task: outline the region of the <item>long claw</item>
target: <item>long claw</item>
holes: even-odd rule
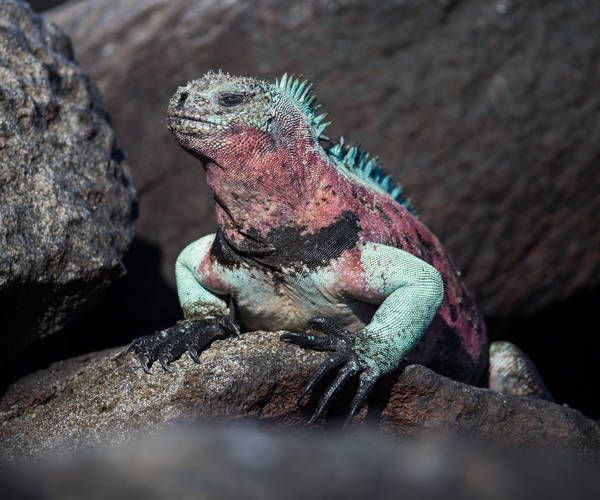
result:
[[[230,321],[230,329],[233,334],[237,337],[238,337],[241,335],[241,331],[239,325],[233,321]]]
[[[143,369],[146,374],[150,374],[151,373],[150,369],[148,365],[149,361],[149,359],[147,355],[140,355],[139,358],[140,363]]]
[[[364,403],[374,386],[378,378],[370,371],[368,370],[361,373],[359,387],[351,405],[350,411],[344,423],[344,427],[349,425],[355,415]]]
[[[336,378],[322,397],[315,412],[309,421],[309,425],[313,423],[319,418],[332,397],[339,392],[341,388],[350,377],[359,371],[358,366],[353,362],[348,362],[340,371]]]
[[[199,364],[200,362],[198,351],[191,346],[188,346],[188,351],[189,355],[195,363]]]
[[[160,356],[159,357],[159,361],[161,365],[164,370],[170,373],[174,372],[172,368],[169,367],[170,360],[168,356],[164,354]]]
[[[334,368],[340,365],[344,360],[344,354],[338,353],[333,356],[329,358],[319,366],[317,370],[313,374],[307,382],[299,399],[298,403],[301,404],[303,403],[307,395],[316,384],[321,380],[324,375]]]
[[[291,332],[287,332],[287,331],[280,335],[280,340],[289,341],[295,343],[299,339],[300,339],[307,335],[303,333]]]
[[[220,323],[221,325],[227,332],[236,336],[241,336],[241,331],[239,325],[235,322],[232,314],[230,314],[221,318]]]

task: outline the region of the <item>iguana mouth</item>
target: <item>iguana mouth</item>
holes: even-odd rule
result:
[[[168,127],[173,131],[186,134],[194,134],[200,132],[205,132],[217,129],[223,129],[225,126],[211,121],[185,115],[170,115],[168,118]]]

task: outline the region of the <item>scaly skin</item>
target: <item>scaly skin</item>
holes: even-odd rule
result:
[[[194,359],[212,339],[247,330],[287,330],[281,338],[307,348],[331,351],[332,355],[306,385],[309,391],[327,371],[339,367],[338,375],[321,399],[313,418],[318,418],[331,398],[350,377],[357,375],[361,381],[350,410],[350,417],[359,409],[379,376],[396,369],[403,359],[428,365],[440,373],[468,383],[481,383],[488,364],[488,342],[484,322],[439,240],[409,211],[387,179],[376,182],[344,165],[353,165],[355,150],[323,148],[328,143],[309,88],[285,77],[279,84],[211,72],[179,89],[168,104],[168,125],[181,146],[203,161],[216,203],[217,232],[190,244],[178,258],[176,269],[178,293],[186,321],[158,334],[135,341],[129,349],[137,352],[145,369],[157,358],[164,368],[187,348]],[[523,381],[536,379],[525,374]]]

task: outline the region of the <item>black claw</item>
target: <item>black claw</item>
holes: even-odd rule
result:
[[[313,374],[307,382],[299,399],[299,404],[302,404],[308,394],[312,389],[328,372],[341,364],[344,360],[344,355],[341,353],[337,353],[321,364],[317,370]]]
[[[224,316],[219,318],[219,323],[222,328],[228,333],[232,335],[238,336],[242,335],[241,334],[240,328],[234,320],[232,314],[227,315],[229,316]]]
[[[193,361],[199,364],[200,363],[200,359],[197,350],[190,346],[188,346],[188,352]]]
[[[174,373],[173,369],[169,366],[170,361],[169,357],[165,354],[164,354],[159,357],[159,361],[161,365],[164,370],[170,373]]]
[[[280,336],[280,340],[295,342],[297,338],[298,339],[306,335],[306,334],[294,332],[285,332]]]
[[[367,399],[377,380],[377,377],[370,372],[372,371],[365,371],[361,373],[360,380],[360,384],[356,394],[352,402],[350,411],[345,421],[344,426],[349,425],[355,415],[365,402]]]
[[[349,362],[343,366],[336,378],[322,397],[315,412],[309,421],[312,425],[319,418],[332,397],[338,393],[347,380],[359,371],[357,364],[353,362]]]
[[[140,355],[139,358],[140,363],[145,373],[149,374],[151,373],[150,369],[148,365],[149,361],[149,359],[147,355]]]
[[[125,351],[126,355],[132,352],[137,353],[141,365],[146,373],[150,373],[150,368],[154,362],[158,360],[165,371],[173,373],[173,369],[169,366],[172,361],[179,358],[187,349],[194,361],[199,362],[199,352],[217,338],[225,338],[231,335],[239,334],[239,327],[228,317],[218,317],[201,320],[192,320],[182,321],[171,327],[155,334],[139,338],[133,341]]]

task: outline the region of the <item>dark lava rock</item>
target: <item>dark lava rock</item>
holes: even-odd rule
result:
[[[174,364],[175,374],[169,374],[156,364],[151,375],[144,374],[133,356],[124,358],[120,350],[114,349],[63,361],[12,384],[0,402],[0,454],[11,461],[21,457],[37,457],[59,450],[72,450],[101,443],[114,444],[142,434],[152,433],[181,421],[191,422],[199,419],[228,420],[247,418],[259,419],[273,426],[294,426],[304,424],[325,387],[322,383],[306,406],[300,408],[297,403],[304,383],[327,354],[306,351],[281,341],[277,333],[258,332],[246,334],[239,338],[215,342],[202,356],[200,365],[196,365],[186,356]],[[537,399],[513,397],[459,383],[441,376],[422,366],[410,365],[403,372],[384,379],[370,399],[369,403],[355,419],[355,425],[366,420],[393,437],[421,434],[426,431],[454,432],[501,444],[552,448],[572,451],[582,456],[600,459],[600,426],[573,409]],[[334,401],[326,423],[332,429],[340,426],[336,417],[347,411],[353,391],[351,385]]]
[[[600,178],[597,174],[600,151],[600,114],[598,30],[600,23],[600,3],[593,0],[565,1],[452,0],[432,2],[393,1],[235,2],[180,0],[98,0],[69,3],[48,15],[73,37],[79,59],[99,84],[134,165],[141,202],[139,236],[164,249],[164,278],[173,281],[172,264],[184,245],[212,229],[212,217],[207,215],[212,203],[199,162],[180,151],[164,127],[166,102],[177,86],[212,68],[273,79],[284,72],[296,72],[313,81],[324,105],[335,122],[329,132],[333,138],[342,133],[381,157],[383,163],[403,184],[425,221],[444,242],[487,315],[498,317],[530,313],[600,283],[600,196]]]
[[[69,39],[54,26],[33,12],[25,1],[7,0],[0,2],[0,330],[0,361],[9,357],[17,350],[61,328],[84,303],[125,272],[120,260],[132,239],[135,197],[127,163],[118,148],[98,91],[73,59]]]
[[[38,463],[5,468],[0,474],[0,489],[11,498],[73,498],[127,500],[138,498],[148,500],[165,498],[242,499],[367,499],[534,499],[596,499],[600,497],[597,466],[556,453],[533,451],[506,451],[476,443],[429,435],[422,438],[392,442],[373,430],[356,432],[350,436],[336,433],[268,431],[252,425],[203,425],[163,433],[121,446],[47,459]]]

